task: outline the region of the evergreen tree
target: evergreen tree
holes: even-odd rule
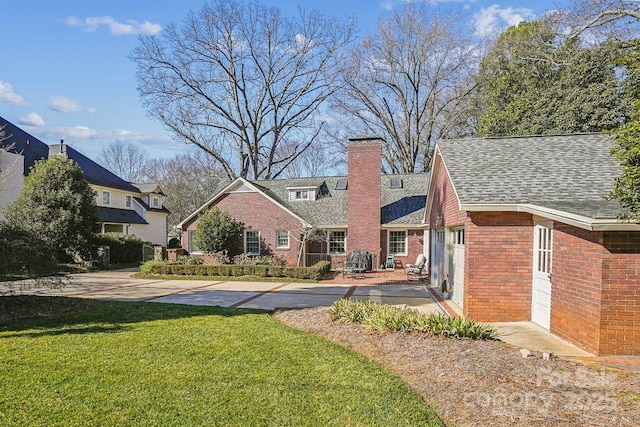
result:
[[[98,227],[98,218],[94,192],[77,164],[63,156],[56,156],[36,162],[30,173],[26,178],[23,190],[14,203],[8,207],[6,214],[7,221],[38,237],[59,257],[65,254],[87,256],[91,248],[91,243]]]

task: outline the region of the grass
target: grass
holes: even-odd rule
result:
[[[441,425],[436,416],[406,384],[380,366],[355,352],[314,336],[286,327],[260,311],[165,304],[110,302],[81,312],[22,325],[0,327],[0,426],[149,425],[379,425]]]
[[[188,275],[160,275],[136,273],[133,277],[141,279],[177,280],[190,280],[225,281],[261,282],[288,283],[318,283],[318,280],[308,279],[301,279],[285,277],[271,277],[249,276],[210,276]]]
[[[414,332],[423,332],[455,338],[486,339],[495,339],[496,331],[492,326],[463,317],[451,317],[441,314],[423,313],[416,310],[404,309],[390,305],[374,303],[370,301],[364,301],[348,299],[342,299],[334,303],[329,310],[329,315],[335,320],[340,319],[361,324],[366,327],[383,331]]]

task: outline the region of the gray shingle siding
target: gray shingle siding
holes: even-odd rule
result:
[[[571,135],[492,138],[439,141],[438,146],[461,204],[531,204],[595,218],[615,218],[619,210],[618,204],[603,198],[612,190],[615,179],[621,174],[620,163],[609,153],[614,145],[612,137],[604,134],[575,134]]]

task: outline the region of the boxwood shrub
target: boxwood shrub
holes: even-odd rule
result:
[[[145,263],[141,266],[140,273],[147,275],[186,275],[191,276],[195,275],[200,276],[249,276],[247,275],[262,277],[284,277],[300,279],[312,279],[319,280],[330,271],[330,263],[326,261],[321,261],[310,267],[287,267],[268,265],[195,265],[173,264],[166,261],[161,261],[153,260]]]

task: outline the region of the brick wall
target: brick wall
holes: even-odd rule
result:
[[[437,171],[434,194],[430,214],[430,229],[437,229],[445,226],[460,225],[465,223],[467,215],[465,211],[461,211],[459,208],[458,200],[446,169],[441,162],[440,156],[435,160],[439,165]]]
[[[301,226],[301,222],[287,212],[259,193],[247,193],[239,192],[224,195],[217,200],[216,204],[221,210],[229,213],[235,220],[247,225],[253,230],[259,230],[263,246],[261,248],[272,254],[284,258],[289,265],[296,265],[298,256],[297,247],[297,240]],[[290,230],[290,249],[276,249],[276,230]],[[197,218],[183,225],[183,247],[187,247],[188,230],[196,230]]]
[[[348,145],[348,165],[347,224],[348,228],[347,251],[363,248],[375,255],[380,259],[381,255],[381,246],[379,228],[381,221],[381,182],[380,178],[381,168],[381,156],[382,144],[380,140],[370,139],[351,139]]]
[[[640,355],[640,232],[604,232],[603,237],[603,245],[607,252],[603,260],[603,278],[601,300],[600,343],[599,354]]]
[[[423,244],[424,230],[420,229],[408,229],[407,232],[407,256],[400,256],[396,255],[394,259],[397,268],[405,268],[407,263],[415,263],[417,256],[423,252]],[[378,266],[386,260],[388,244],[388,230],[380,230],[381,257],[378,262]]]
[[[463,306],[465,314],[479,321],[525,321],[531,319],[532,266],[533,236],[533,223],[531,214],[513,212],[471,212],[465,228],[465,275],[464,282],[465,290]]]
[[[553,251],[551,279],[552,286],[551,301],[551,331],[560,337],[575,344],[591,353],[599,353],[600,301],[601,280],[603,272],[602,267],[602,260],[606,255],[606,251],[602,245],[602,232],[593,232],[556,222],[553,231]]]

